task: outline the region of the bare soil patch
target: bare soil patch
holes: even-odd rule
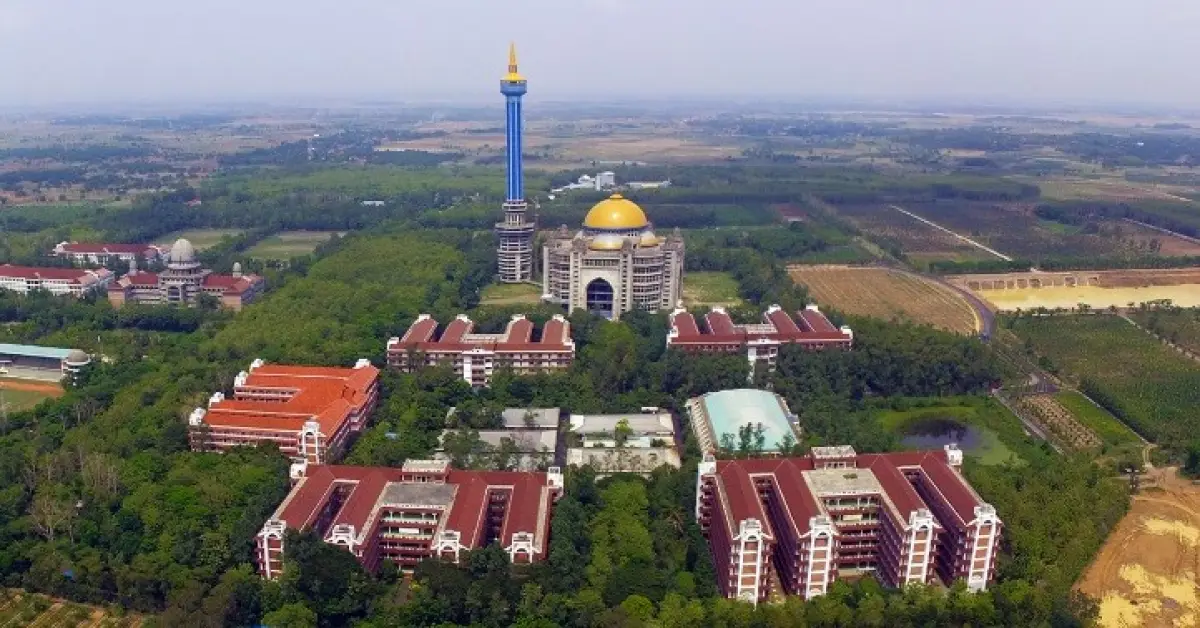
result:
[[[1200,569],[1200,486],[1178,476],[1173,468],[1152,471],[1151,485],[1133,498],[1131,510],[1120,522],[1078,584],[1078,589],[1100,601],[1100,625],[1104,628],[1131,628],[1145,626],[1196,626],[1200,620],[1200,585],[1196,582]]]

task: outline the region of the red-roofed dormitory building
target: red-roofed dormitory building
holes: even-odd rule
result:
[[[567,369],[574,359],[575,345],[570,336],[570,324],[562,315],[556,315],[546,322],[539,339],[534,337],[535,325],[522,315],[513,315],[504,332],[497,334],[473,333],[474,323],[467,315],[459,315],[438,333],[439,323],[427,314],[421,314],[401,337],[393,337],[386,343],[388,365],[407,373],[427,365],[449,364],[466,382],[477,387],[489,385],[492,374],[496,368],[510,368],[519,373],[529,373]]]
[[[286,530],[314,531],[327,543],[340,546],[351,552],[367,570],[375,571],[385,559],[408,572],[423,560],[434,557],[457,562],[461,552],[499,543],[514,563],[534,563],[546,559],[552,507],[563,490],[563,475],[557,466],[545,472],[453,471],[446,461],[408,460],[402,468],[310,465],[256,537],[256,563],[261,576],[274,579],[281,573]]]
[[[825,593],[830,583],[842,576],[872,572],[887,586],[933,582],[935,576],[948,583],[962,578],[973,591],[983,590],[993,580],[1002,524],[992,506],[984,502],[961,475],[962,452],[952,445],[944,450],[860,455],[850,447],[814,447],[807,457],[717,460],[708,455],[698,468],[696,516],[710,544],[720,589],[726,597],[756,603],[769,598],[774,574],[786,593],[811,598]]]
[[[671,314],[666,346],[692,353],[743,353],[752,365],[761,361],[773,367],[781,345],[794,344],[811,350],[834,349],[850,349],[853,344],[853,331],[848,327],[837,327],[814,305],[809,305],[794,318],[778,305],[772,305],[765,311],[760,324],[735,324],[725,308],[715,307],[704,317],[705,325],[701,326],[692,314],[683,309],[677,309]]]
[[[80,297],[95,291],[103,291],[113,280],[114,274],[106,269],[87,270],[83,269],[18,266],[3,263],[0,267],[0,289],[26,294],[35,290],[44,290],[56,295],[66,295]]]
[[[220,451],[237,446],[272,441],[295,462],[307,464],[327,464],[337,460],[355,435],[362,431],[379,398],[379,370],[363,358],[352,368],[268,365],[257,359],[235,378],[233,396],[230,400],[219,392],[213,394],[206,408],[196,408],[189,417],[189,439],[194,450]]]
[[[137,244],[85,243],[68,242],[64,241],[55,246],[51,255],[68,258],[79,264],[87,263],[103,265],[115,260],[119,260],[126,263],[136,262],[139,258],[144,261],[152,263],[158,261],[164,252],[158,247],[153,245]]]

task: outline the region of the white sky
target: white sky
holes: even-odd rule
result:
[[[516,39],[533,98],[615,100],[676,95],[816,97],[955,97],[989,101],[1200,105],[1200,0],[509,0],[0,0],[0,105],[76,102],[203,102],[282,97],[367,97],[403,100],[462,98],[481,101],[496,95],[509,39]]]

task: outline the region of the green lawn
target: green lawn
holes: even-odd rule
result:
[[[227,236],[231,237],[241,234],[243,230],[233,229],[190,229],[175,232],[158,238],[159,245],[170,247],[178,239],[182,238],[188,240],[197,251],[213,247]]]
[[[320,245],[329,240],[335,232],[327,231],[288,231],[275,234],[262,240],[248,250],[247,254],[250,258],[266,260],[286,260],[311,253]]]
[[[741,305],[743,301],[738,293],[738,283],[728,272],[685,272],[682,285],[683,298],[685,307],[700,306],[718,306],[731,307]]]
[[[541,288],[537,285],[524,283],[512,284],[505,284],[495,283],[487,286],[483,289],[481,297],[481,305],[505,305],[528,304],[539,304],[541,295]]]
[[[1074,391],[1064,391],[1056,394],[1055,399],[1073,415],[1076,419],[1094,432],[1107,444],[1115,446],[1142,442],[1136,434],[1107,411],[1093,403],[1081,394]]]
[[[881,428],[903,437],[908,426],[922,419],[949,419],[972,428],[978,432],[979,442],[972,447],[964,449],[964,453],[981,464],[988,465],[1023,462],[1022,458],[1005,444],[1003,438],[1026,440],[1018,420],[997,404],[989,399],[962,399],[962,405],[949,404],[898,410],[889,409],[878,411],[876,416]]]

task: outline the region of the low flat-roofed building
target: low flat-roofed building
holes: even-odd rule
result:
[[[641,413],[594,415],[570,415],[570,428],[572,446],[567,449],[567,464],[580,466],[589,465],[601,474],[629,472],[647,474],[663,464],[677,468],[681,466],[674,420],[671,414],[654,408]]]
[[[670,328],[667,338],[667,346],[691,353],[739,353],[745,355],[752,366],[761,362],[773,369],[781,346],[786,345],[797,345],[810,350],[849,349],[853,346],[853,331],[848,327],[837,327],[814,305],[809,305],[794,318],[778,305],[772,305],[765,311],[760,324],[736,324],[724,308],[715,307],[706,315],[703,327],[691,313],[683,309],[677,309],[670,315]]]
[[[555,465],[559,433],[557,429],[544,429],[508,428],[475,430],[465,429],[456,430],[452,429],[444,430],[439,440],[439,446],[435,454],[435,459],[453,461],[456,454],[467,458],[465,467],[499,469],[503,466],[515,470],[529,471],[542,470]],[[447,437],[461,437],[471,433],[477,434],[479,447],[469,452],[447,451]]]
[[[255,559],[260,575],[271,580],[282,573],[286,530],[315,531],[326,543],[345,548],[367,569],[374,572],[386,560],[409,572],[422,560],[434,558],[457,562],[462,552],[500,543],[513,563],[533,563],[547,558],[552,507],[563,490],[563,475],[556,466],[547,472],[464,471],[451,469],[447,462],[410,460],[401,467],[301,466],[295,486],[257,534]]]
[[[233,398],[228,400],[221,392],[213,393],[206,408],[196,408],[189,417],[189,437],[193,450],[220,451],[237,446],[274,441],[293,461],[311,464],[327,464],[338,459],[355,435],[361,432],[377,404],[379,393],[379,370],[363,358],[352,368],[269,365],[258,359],[235,378]]]
[[[114,279],[114,274],[107,269],[86,269],[20,266],[3,263],[0,267],[0,289],[26,294],[36,290],[44,290],[55,295],[81,297],[94,292],[103,292]]]
[[[962,452],[952,445],[943,450],[859,455],[850,447],[815,448],[805,457],[718,460],[708,454],[698,468],[696,514],[711,550],[721,592],[728,598],[757,603],[781,592],[810,598],[824,594],[837,578],[872,572],[885,585],[898,587],[911,583],[964,580],[971,591],[981,591],[994,579],[1002,525],[994,508],[983,501],[961,474]],[[784,591],[773,590],[772,582],[778,582]]]
[[[540,430],[557,430],[559,426],[561,413],[561,408],[505,408],[501,413],[502,428],[509,430],[521,429]],[[447,420],[450,424],[458,409],[453,407],[447,411]]]
[[[68,375],[77,373],[91,362],[90,356],[82,350],[28,345],[0,343],[0,367],[3,371],[2,376],[17,379],[26,379],[48,381],[57,381]]]
[[[514,315],[503,333],[494,334],[473,333],[475,323],[465,315],[460,315],[439,331],[439,324],[427,314],[421,314],[403,336],[390,338],[386,346],[388,365],[407,373],[425,366],[448,364],[467,382],[476,387],[488,386],[494,370],[506,367],[523,374],[567,369],[574,359],[575,345],[570,336],[570,324],[562,315],[556,315],[544,325],[538,338],[534,324],[522,315]]]
[[[69,258],[78,263],[86,263],[104,265],[115,260],[119,260],[126,263],[135,262],[139,259],[149,262],[157,262],[164,252],[156,245],[138,244],[90,243],[68,242],[64,241],[55,246],[51,254],[56,257]]]
[[[744,431],[751,437],[746,453],[777,453],[795,444],[801,436],[798,417],[791,412],[783,398],[771,392],[751,389],[736,389],[709,393],[689,400],[685,405],[693,431],[703,453],[731,453],[742,448]],[[762,442],[756,442],[761,432]]]

